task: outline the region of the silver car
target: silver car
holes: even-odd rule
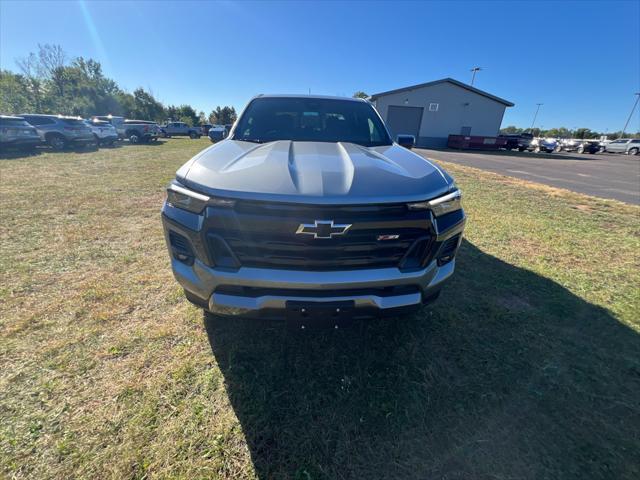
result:
[[[615,153],[623,153],[631,155],[637,155],[640,151],[640,139],[617,139],[619,140],[614,140],[606,144],[604,148],[606,152]]]
[[[346,318],[396,313],[434,301],[446,281],[452,276],[465,222],[460,192],[451,176],[438,165],[400,145],[413,146],[407,137],[392,139],[376,110],[366,100],[335,97],[281,96],[257,96],[247,106],[226,139],[212,145],[182,166],[168,189],[161,216],[174,274],[190,301],[212,313],[284,318],[303,325],[328,320],[336,325]]]
[[[0,153],[12,148],[24,150],[34,150],[37,145],[41,144],[41,140],[35,128],[28,123],[21,117],[0,115]]]
[[[95,141],[92,131],[84,122],[81,118],[56,115],[28,114],[22,114],[21,116],[30,124],[35,127],[41,139],[55,150],[62,150],[67,147],[72,146],[83,146],[89,144],[93,144]]]

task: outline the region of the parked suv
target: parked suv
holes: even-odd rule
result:
[[[92,132],[94,136],[95,142],[99,145],[105,145],[112,146],[118,139],[118,135],[115,127],[111,123],[94,119],[96,120],[85,120],[85,122]]]
[[[599,140],[571,139],[565,139],[559,142],[558,149],[560,151],[574,151],[581,154],[586,152],[587,153],[594,154],[599,152],[601,148]]]
[[[93,121],[103,121],[107,122],[113,126],[116,130],[119,139],[125,139],[125,127],[124,125],[125,121],[124,117],[120,116],[115,116],[110,114],[108,115],[98,116],[94,116],[90,119]]]
[[[537,137],[533,138],[527,150],[533,151],[537,153],[542,152],[551,153],[555,151],[558,147],[558,143],[556,139],[550,138]]]
[[[35,114],[22,114],[21,117],[25,119],[28,123],[35,127],[41,139],[55,150],[62,150],[69,146],[83,146],[94,143],[94,136],[90,129],[81,118],[75,117]]]
[[[0,150],[4,152],[5,149],[14,148],[24,150],[34,150],[36,146],[40,144],[41,140],[36,129],[28,123],[21,117],[0,115]]]
[[[328,318],[337,323],[345,318],[403,311],[434,300],[453,271],[465,221],[460,192],[451,176],[437,165],[392,141],[380,116],[369,102],[361,99],[308,96],[260,96],[252,99],[228,136],[195,156],[178,170],[174,181],[169,185],[161,216],[174,274],[190,301],[213,313],[283,318],[304,322]]]
[[[189,127],[186,123],[182,122],[170,122],[162,126],[162,128],[166,137],[177,136],[188,136],[193,139],[200,138],[202,131],[200,127]]]
[[[533,135],[530,133],[522,133],[520,134],[508,134],[500,135],[499,138],[503,138],[506,140],[505,149],[508,150],[512,150],[516,149],[522,152],[528,149],[533,139]]]
[[[640,151],[640,139],[617,139],[619,140],[614,140],[606,144],[604,151],[612,153],[625,153],[631,155],[637,155]]]

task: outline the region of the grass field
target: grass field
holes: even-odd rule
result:
[[[416,316],[361,323],[345,330],[285,335],[280,325],[240,320],[208,320],[185,300],[170,270],[158,215],[166,186],[178,167],[209,142],[173,139],[161,144],[1,159],[0,408],[0,478],[62,478],[368,479],[638,479],[640,471],[640,208],[557,190],[446,163],[463,189],[469,221],[456,275],[437,303]]]

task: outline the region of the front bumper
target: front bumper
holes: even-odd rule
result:
[[[240,315],[254,317],[282,317],[290,302],[315,303],[338,302],[352,302],[356,315],[371,316],[390,314],[420,306],[436,296],[455,270],[455,258],[443,264],[439,264],[435,256],[425,268],[402,272],[398,267],[320,271],[247,267],[242,266],[236,270],[212,267],[196,257],[191,264],[179,260],[171,254],[170,230],[194,242],[201,224],[195,215],[195,222],[188,226],[176,220],[185,216],[183,212],[165,206],[162,216],[166,242],[171,256],[171,264],[174,276],[187,293],[190,300],[211,312],[224,315]],[[457,246],[461,241],[461,235],[466,220],[462,214],[462,219],[437,235],[437,241],[443,244],[457,236]],[[171,211],[179,215],[174,216]]]
[[[330,302],[353,301],[355,309],[375,313],[391,313],[398,309],[420,306],[423,302],[438,294],[443,284],[455,271],[455,259],[441,267],[434,261],[426,269],[405,273],[396,268],[370,269],[320,272],[314,271],[282,270],[241,267],[237,272],[229,272],[209,267],[198,260],[191,266],[172,258],[172,267],[174,275],[183,288],[198,299],[197,303],[214,313],[226,315],[271,316],[285,310],[288,302]],[[242,287],[235,290],[265,292],[261,294],[228,294],[228,287]],[[392,294],[396,287],[415,287],[415,291],[401,293],[402,289],[397,289],[399,294]],[[388,294],[379,294],[385,290],[392,292]]]

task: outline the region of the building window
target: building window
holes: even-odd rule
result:
[[[439,108],[439,104],[437,103],[430,103],[429,106],[429,111],[436,112],[437,112]]]

